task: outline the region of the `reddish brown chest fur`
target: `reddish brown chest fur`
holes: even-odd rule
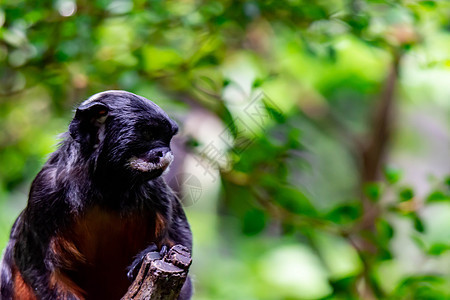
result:
[[[94,208],[83,216],[77,219],[71,229],[63,233],[52,241],[52,247],[60,271],[54,274],[55,281],[63,282],[68,289],[77,290],[88,299],[119,299],[125,294],[130,283],[126,277],[127,267],[132,263],[134,256],[147,247],[150,243],[155,242],[157,234],[161,226],[155,215],[138,213],[124,217],[116,212],[109,212],[98,208]]]

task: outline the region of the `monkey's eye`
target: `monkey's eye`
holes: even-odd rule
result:
[[[154,139],[154,137],[153,130],[149,129],[145,129],[142,131],[142,135],[144,139],[150,141]]]

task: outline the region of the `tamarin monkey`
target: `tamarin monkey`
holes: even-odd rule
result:
[[[147,252],[164,250],[176,244],[181,244],[192,250],[192,239],[190,229],[181,205],[161,176],[173,159],[169,143],[178,130],[177,124],[157,105],[143,97],[124,91],[106,91],[92,96],[78,107],[58,149],[52,154],[32,183],[27,206],[15,221],[0,267],[0,300],[77,299],[120,299],[126,292]],[[191,283],[188,277],[178,299],[191,299]]]

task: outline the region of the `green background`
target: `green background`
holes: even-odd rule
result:
[[[0,3],[0,250],[6,245],[11,224],[25,204],[30,183],[48,156],[57,146],[57,134],[66,131],[76,105],[93,94],[107,89],[124,89],[149,98],[166,110],[182,126],[176,141],[176,164],[166,180],[179,188],[194,235],[194,263],[191,270],[195,286],[195,299],[450,299],[450,159],[450,3],[446,1],[332,1],[173,1],[83,0],[34,1],[4,0]]]

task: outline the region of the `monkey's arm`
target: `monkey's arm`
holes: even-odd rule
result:
[[[161,218],[162,214],[157,219],[158,222],[164,222],[164,229],[158,234],[160,241],[156,241],[138,254],[133,262],[130,266],[127,275],[131,282],[134,280],[147,253],[154,252],[155,256],[159,256],[163,257],[170,247],[177,244],[180,244],[192,251],[192,234],[187,219],[183,210],[181,204],[171,191],[165,188],[165,184],[157,187],[162,187],[155,196],[160,198],[158,202],[166,204],[159,210],[166,212],[165,216]],[[180,294],[179,299],[190,299],[192,294],[191,280],[188,276]],[[161,245],[160,249],[155,245],[157,244]],[[156,190],[156,185],[152,188]]]
[[[39,250],[36,246],[36,243],[29,239],[29,235],[27,234],[25,229],[27,225],[25,219],[23,211],[15,222],[12,229],[9,242],[5,250],[3,258],[0,267],[0,288],[1,286],[0,299],[4,300],[23,299],[36,300],[38,296],[43,299],[52,299],[47,277],[46,272],[43,267],[44,262],[38,263],[43,256],[39,254]]]
[[[64,228],[67,221],[68,211],[68,206],[63,197],[64,193],[61,189],[56,189],[54,184],[51,184],[44,168],[38,175],[34,181],[31,188],[28,204],[16,223],[16,228],[12,233],[11,240],[15,241],[13,249],[13,266],[15,274],[14,279],[14,298],[22,299],[16,294],[21,293],[27,293],[31,290],[37,297],[37,299],[79,299],[69,285],[58,274],[56,258],[58,254],[51,246],[52,238],[56,237],[58,229]]]
[[[12,227],[11,233],[10,235],[10,239],[6,247],[2,257],[0,261],[0,299],[9,300],[13,300],[13,292],[14,284],[13,286],[14,276],[14,267],[13,250],[16,242],[15,238],[17,229],[17,224],[21,222],[22,213],[16,220]]]
[[[127,276],[131,282],[134,280],[147,253],[151,252],[155,252],[155,255],[159,254],[162,258],[166,254],[170,247],[177,244],[180,244],[186,247],[191,251],[192,247],[192,235],[185,215],[180,203],[173,195],[169,195],[170,210],[171,214],[164,221],[159,217],[157,221],[159,222],[166,222],[166,225],[159,225],[157,226],[166,228],[161,232],[159,232],[159,239],[162,241],[156,241],[148,246],[148,247],[135,256],[133,263],[129,266]],[[159,249],[157,245],[158,244],[162,246]]]
[[[170,223],[167,228],[163,238],[173,245],[180,244],[186,247],[191,251],[192,249],[192,236],[190,228],[184,212],[178,200],[174,196],[172,200],[173,206],[171,210],[173,214]],[[150,244],[147,248],[140,252],[135,258],[132,264],[129,266],[127,276],[132,282],[138,272],[143,260],[147,253],[152,252],[158,253],[162,258],[169,249],[170,245],[165,245],[164,240],[160,250],[155,243]]]

